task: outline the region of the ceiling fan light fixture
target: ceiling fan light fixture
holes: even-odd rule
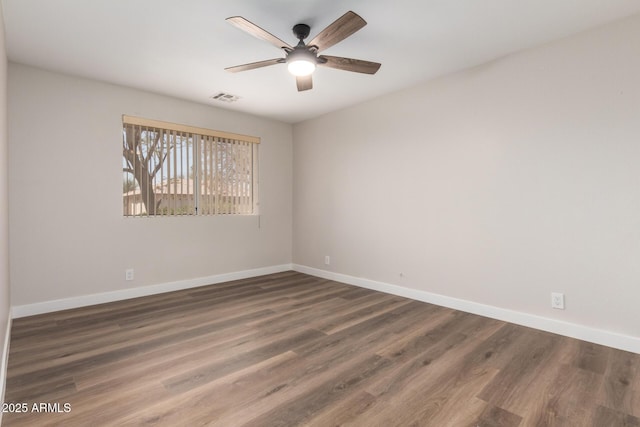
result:
[[[289,53],[286,60],[288,69],[291,74],[298,77],[311,75],[314,71],[316,67],[316,58],[314,54],[305,49],[295,49]]]
[[[288,62],[288,69],[291,74],[295,76],[307,76],[312,74],[316,67],[314,63],[304,59],[299,60],[291,61]]]

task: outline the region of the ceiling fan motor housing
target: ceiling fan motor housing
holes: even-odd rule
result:
[[[311,62],[316,63],[318,59],[317,55],[306,47],[304,46],[297,46],[287,54],[286,61],[287,62],[298,60],[305,60]]]
[[[305,39],[309,36],[310,32],[310,26],[309,26],[305,24],[296,24],[292,29],[295,36],[301,41]]]

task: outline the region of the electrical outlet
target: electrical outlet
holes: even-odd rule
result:
[[[134,280],[134,269],[130,268],[132,269],[126,269],[125,272],[125,279],[126,281],[130,281]]]
[[[564,294],[562,293],[552,293],[551,296],[551,307],[557,309],[565,309]]]
[[[324,260],[325,265],[330,265],[330,256],[326,255],[328,256],[325,256],[325,262]]]

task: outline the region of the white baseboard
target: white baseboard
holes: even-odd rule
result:
[[[215,275],[154,285],[133,288],[103,293],[80,296],[12,307],[12,318],[17,318],[46,313],[81,307],[128,299],[174,291],[230,281],[248,278],[291,270],[292,264],[279,265],[259,268]]]
[[[12,320],[12,314],[10,309],[8,314],[7,325],[5,333],[5,338],[1,356],[2,358],[0,362],[0,403],[4,403],[6,383],[6,378],[8,362],[10,343]],[[0,425],[2,421],[2,411],[0,411]]]
[[[293,264],[293,269],[299,272],[319,277],[408,298],[500,320],[590,342],[640,354],[640,337],[635,337],[558,320],[527,313],[492,306],[409,288],[328,271],[297,264]]]
[[[295,264],[283,264],[186,280],[128,289],[11,307],[11,318],[17,318],[92,305],[157,294],[264,275],[291,270],[315,276],[442,306],[566,336],[640,354],[640,337],[630,336],[522,312],[497,307],[409,288]],[[5,374],[9,342],[11,321],[9,322],[5,341],[1,375]],[[4,376],[1,383],[4,388]]]

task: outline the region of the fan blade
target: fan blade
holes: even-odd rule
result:
[[[334,45],[348,37],[366,25],[366,21],[354,12],[349,11],[332,23],[312,39],[308,44],[310,46],[316,45],[319,51],[324,50]]]
[[[321,55],[319,57],[318,66],[324,66],[342,70],[367,74],[375,74],[382,64],[373,62],[349,58]],[[326,60],[326,62],[322,61]]]
[[[290,45],[272,34],[261,28],[251,22],[240,16],[234,16],[226,19],[226,21],[232,24],[238,28],[258,38],[266,41],[270,43],[278,48],[283,48],[294,49]]]
[[[226,71],[236,73],[234,72],[239,72],[264,67],[281,63],[284,63],[285,60],[282,57],[277,59],[273,59],[255,62],[236,66],[225,68]]]
[[[296,79],[297,87],[298,91],[303,91],[312,89],[312,77],[313,76],[310,75],[306,76],[297,76]]]

